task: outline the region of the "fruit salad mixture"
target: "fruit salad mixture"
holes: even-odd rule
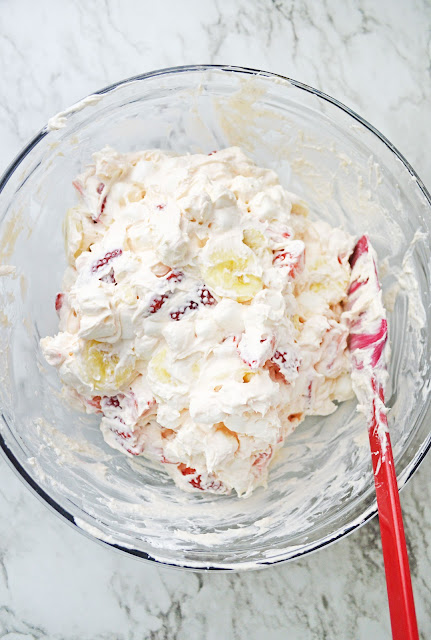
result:
[[[269,466],[287,437],[307,415],[328,415],[353,394],[347,349],[348,325],[342,311],[349,287],[354,239],[344,231],[308,218],[305,202],[282,187],[275,172],[257,166],[237,147],[211,153],[179,156],[157,150],[121,153],[107,147],[94,155],[94,163],[74,181],[79,203],[68,211],[65,223],[65,241],[68,264],[55,305],[59,318],[59,334],[41,340],[44,357],[59,370],[65,398],[84,411],[101,415],[101,431],[108,444],[129,456],[144,456],[161,464],[183,490],[249,495],[255,487],[266,484]]]

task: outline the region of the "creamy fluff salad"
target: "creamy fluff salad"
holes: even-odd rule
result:
[[[47,362],[59,369],[64,395],[76,408],[101,415],[101,429],[107,444],[129,456],[143,456],[161,464],[183,490],[247,496],[257,487],[266,484],[270,465],[289,434],[309,415],[328,415],[353,394],[347,348],[348,325],[342,312],[349,286],[354,238],[344,231],[308,218],[305,202],[282,187],[275,172],[255,165],[239,148],[232,147],[212,153],[180,156],[155,150],[123,153],[107,148],[93,155],[93,164],[73,183],[79,195],[79,204],[68,211],[65,223],[65,242],[68,264],[55,306],[59,316],[59,333],[40,342]]]

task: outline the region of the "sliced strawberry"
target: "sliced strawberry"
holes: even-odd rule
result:
[[[184,464],[185,463],[180,463],[178,466],[178,468],[182,474],[183,475],[191,475],[196,474],[196,469],[191,468]]]
[[[252,465],[258,472],[260,475],[263,471],[268,465],[273,455],[273,449],[270,445],[268,449],[256,455]]]
[[[115,279],[114,270],[111,268],[108,274],[105,275],[98,279],[101,281],[106,283],[111,284],[117,285],[117,283]]]
[[[63,305],[64,301],[65,294],[61,293],[58,293],[55,300],[55,309],[58,313],[60,311]]]
[[[189,484],[195,488],[200,490],[204,490],[202,486],[202,480],[201,475],[198,475],[190,480],[189,483]]]
[[[281,364],[285,364],[287,361],[287,352],[279,351],[277,350],[274,354],[272,358],[272,360],[280,366]]]
[[[108,397],[110,396],[104,396],[103,398],[104,406],[111,407],[120,407],[120,400],[118,396],[114,396]]]
[[[133,432],[122,431],[112,428],[112,432],[117,436],[122,447],[129,453],[135,456],[137,456],[143,453],[144,447],[138,443],[137,438],[137,434]]]
[[[205,286],[201,286],[197,292],[195,299],[191,299],[187,301],[178,309],[170,313],[171,319],[177,321],[181,320],[189,311],[193,311],[197,309],[200,305],[205,306],[214,306],[217,302],[216,300],[209,290]]]
[[[114,429],[114,431],[117,435],[123,439],[127,439],[126,440],[131,438],[133,434],[130,432],[124,432]],[[131,451],[130,451],[131,453],[133,452]]]
[[[180,309],[170,313],[170,316],[172,320],[179,321],[184,315],[190,311],[196,310],[199,306],[198,302],[192,300],[187,302],[186,302],[184,306],[180,308]]]
[[[294,240],[287,243],[285,248],[277,251],[274,253],[273,264],[276,266],[282,267],[288,270],[288,277],[293,278],[303,271],[305,264],[305,246],[303,242],[298,240]]]
[[[181,282],[184,277],[184,273],[181,271],[177,270],[173,270],[169,272],[169,273],[166,277],[167,282],[168,281],[177,282]]]
[[[269,225],[266,234],[269,238],[272,243],[276,245],[285,245],[286,239],[291,238],[293,232],[289,227],[284,224],[279,222],[276,222]]]
[[[147,310],[144,312],[144,316],[146,316],[157,313],[161,309],[168,299],[172,296],[175,291],[173,285],[182,281],[184,277],[184,273],[179,270],[170,270],[166,276],[160,277],[161,285],[161,291],[154,294],[154,295],[149,302]]]
[[[198,296],[199,294],[200,301],[202,305],[207,306],[211,306],[215,305],[217,301],[206,287],[202,287],[199,291]]]
[[[100,208],[100,215],[102,215],[104,211],[106,205],[107,197],[108,196],[104,196],[104,198],[102,200]]]
[[[98,260],[92,265],[91,270],[94,274],[95,273],[101,268],[105,266],[112,260],[117,257],[122,255],[122,249],[119,248],[114,250],[110,252],[107,252],[103,258]]]
[[[237,348],[239,354],[244,363],[247,364],[250,368],[255,370],[263,366],[273,356],[275,345],[275,336],[262,336],[258,341],[254,338],[250,338],[249,334],[245,331],[239,339],[236,335],[233,339],[233,341]]]
[[[196,469],[191,468],[181,462],[178,466],[179,471],[185,476],[193,476],[187,481],[191,486],[202,491],[206,491],[222,493],[228,493],[229,491],[221,481],[210,475],[197,474]]]
[[[151,299],[147,309],[144,315],[146,316],[154,314],[158,312],[166,302],[169,298],[171,294],[169,293],[156,294],[152,299]]]
[[[143,432],[141,427],[135,427],[135,430],[130,431],[120,427],[116,428],[110,425],[110,429],[116,437],[118,443],[129,453],[135,456],[141,455],[145,448],[145,440],[142,436]],[[124,422],[121,418],[117,416],[116,419],[120,424],[124,424]]]
[[[91,399],[87,400],[87,403],[91,406],[99,410],[101,410],[101,397],[99,396],[95,396]]]
[[[89,398],[81,397],[81,399],[84,403],[86,406],[86,411],[87,413],[91,413],[102,414],[103,412],[101,408],[101,397],[99,396],[95,396],[91,398]]]
[[[294,350],[290,350],[286,351],[282,350],[276,350],[270,361],[265,363],[265,368],[269,371],[271,378],[275,381],[280,382],[282,381],[289,384],[296,378],[302,360],[297,355]]]
[[[313,381],[311,380],[308,385],[307,388],[306,396],[307,400],[307,404],[308,408],[310,408],[312,403],[313,387]]]
[[[160,310],[165,303],[169,296],[168,294],[163,294],[155,296],[154,297],[150,303],[148,312],[149,314],[153,314]]]

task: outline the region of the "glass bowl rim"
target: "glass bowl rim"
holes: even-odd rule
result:
[[[152,563],[179,569],[187,569],[195,571],[234,571],[259,569],[293,560],[321,549],[343,538],[362,526],[377,514],[377,506],[375,498],[367,509],[347,524],[317,541],[304,545],[300,548],[288,547],[272,558],[249,561],[240,560],[232,566],[225,563],[185,562],[162,559],[145,552],[103,540],[89,533],[77,524],[74,516],[52,498],[27,472],[9,448],[2,434],[0,432],[0,448],[2,456],[20,479],[43,503],[59,517],[88,538],[102,545]],[[320,90],[284,75],[242,66],[210,64],[199,64],[168,67],[133,76],[119,81],[94,92],[91,96],[102,96],[124,85],[164,76],[172,76],[183,73],[193,72],[218,71],[281,80],[338,108],[356,121],[380,140],[405,167],[419,188],[431,209],[431,196],[421,179],[410,164],[397,148],[377,129],[357,113],[339,101]],[[14,173],[25,158],[50,131],[47,123],[20,152],[5,170],[0,178],[0,195]],[[417,470],[431,447],[431,430],[428,435],[398,479],[399,491],[403,488]],[[85,97],[66,110],[67,115],[72,115]],[[6,418],[2,417],[7,425]]]

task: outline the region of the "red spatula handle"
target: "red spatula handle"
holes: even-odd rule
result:
[[[419,638],[412,587],[406,543],[392,449],[388,432],[383,441],[379,432],[382,424],[387,425],[386,416],[381,414],[378,421],[374,412],[369,429],[369,437],[371,449],[383,553],[392,630],[394,640],[418,640]],[[379,398],[382,399],[382,391]]]
[[[384,386],[387,373],[385,346],[387,342],[387,322],[376,265],[376,256],[368,238],[365,234],[358,240],[350,257],[351,277],[346,308],[350,325],[349,346],[351,354],[353,387],[367,417],[379,517],[393,640],[419,640],[406,543],[396,476],[384,402]]]

